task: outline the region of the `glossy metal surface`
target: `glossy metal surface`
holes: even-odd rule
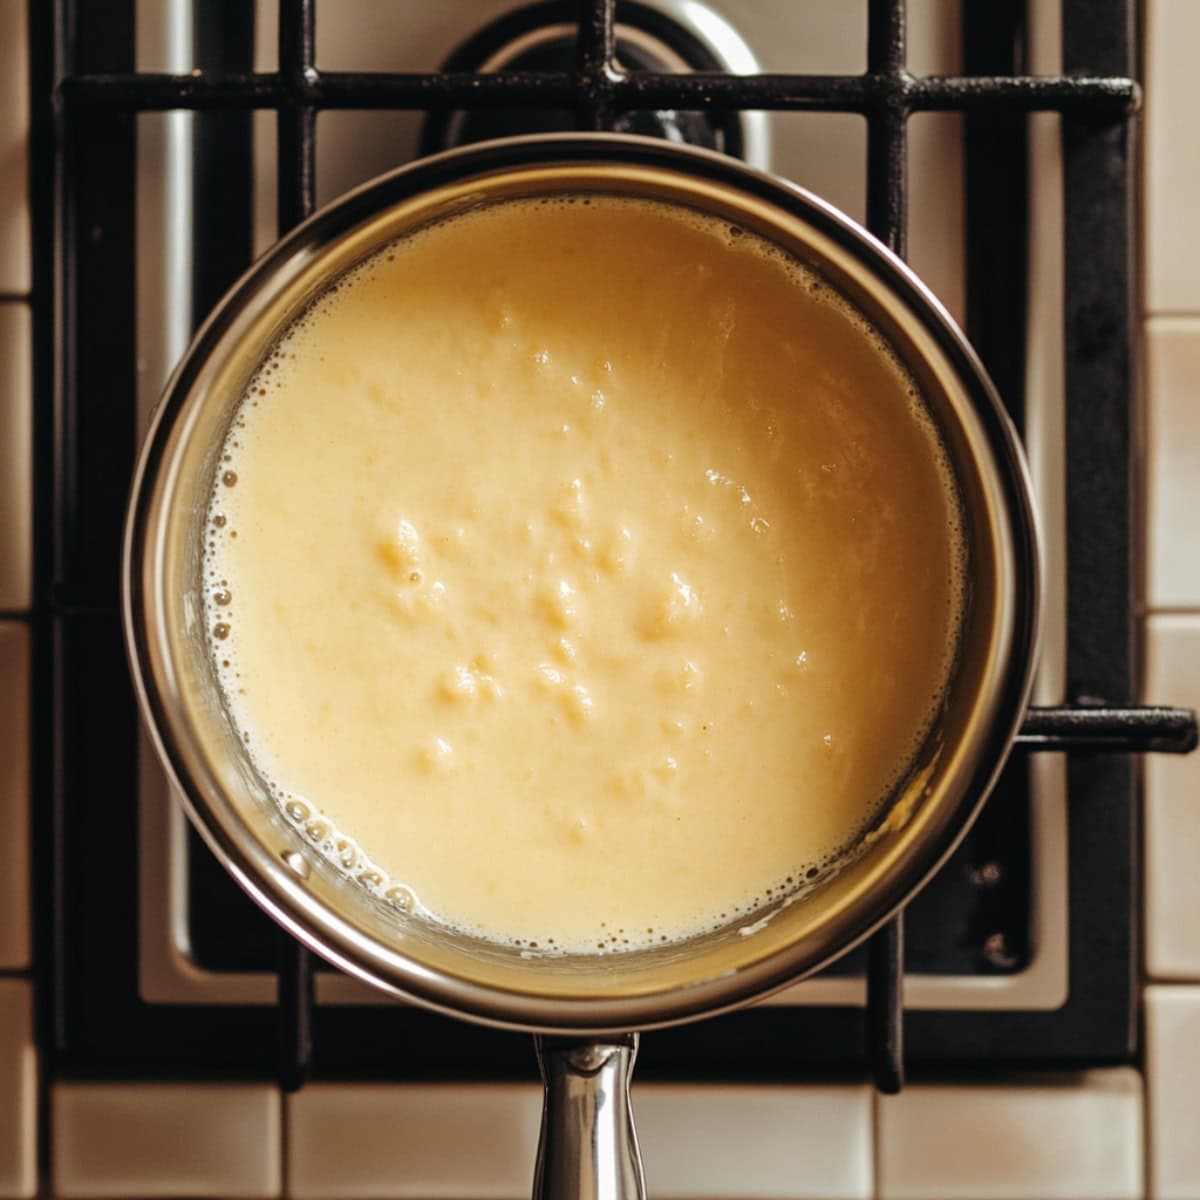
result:
[[[545,1087],[545,1099],[533,1189],[533,1200],[644,1200],[645,1184],[628,1091],[637,1050],[636,1033],[601,1042],[543,1037],[536,1038],[539,1062]]]
[[[142,454],[127,523],[123,582],[126,634],[141,702],[164,762],[202,833],[225,866],[274,918],[338,967],[386,990],[469,1019],[535,1031],[600,1034],[670,1024],[729,1009],[810,973],[866,936],[918,888],[959,840],[995,778],[1025,708],[1037,631],[1037,541],[1021,454],[1007,420],[978,362],[940,306],[904,265],[851,222],[814,197],[721,156],[629,137],[574,135],[516,139],[450,152],[386,175],[317,214],[260,260],[210,318],[168,387]],[[960,485],[971,559],[972,597],[946,710],[894,800],[851,864],[812,894],[757,914],[763,919],[680,944],[616,957],[532,957],[440,929],[385,905],[322,859],[280,815],[227,717],[206,645],[200,575],[201,525],[222,439],[249,375],[296,313],[335,276],[380,246],[422,224],[503,197],[591,191],[649,197],[699,208],[768,237],[816,269],[874,322],[913,373],[939,426]],[[296,853],[311,867],[304,877],[284,864]]]

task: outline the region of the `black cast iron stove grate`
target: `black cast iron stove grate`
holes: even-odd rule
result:
[[[1141,100],[1133,78],[1132,0],[1063,0],[1063,76],[1021,75],[1024,0],[974,0],[963,5],[967,76],[916,77],[906,70],[905,0],[868,0],[868,67],[862,75],[760,75],[624,73],[613,54],[618,0],[587,0],[563,7],[578,27],[573,71],[337,73],[315,66],[315,0],[279,0],[279,70],[162,75],[133,71],[133,4],[60,0],[53,8],[32,3],[34,126],[35,172],[38,519],[37,667],[36,760],[40,784],[56,798],[52,816],[39,816],[37,838],[54,860],[54,894],[38,935],[56,1062],[66,1070],[113,1068],[103,1051],[72,1057],[117,1010],[98,995],[81,1011],[70,998],[61,926],[73,910],[62,855],[95,783],[89,773],[112,767],[100,738],[132,742],[136,717],[113,713],[100,734],[90,733],[88,671],[124,670],[114,629],[120,517],[132,462],[134,289],[128,217],[136,114],[180,109],[226,114],[273,108],[278,120],[278,227],[281,234],[315,209],[315,117],[324,109],[567,109],[582,128],[606,129],[623,113],[665,109],[725,114],[754,109],[857,113],[868,121],[867,225],[893,251],[905,252],[907,122],[915,112],[942,111],[967,114],[969,333],[1020,421],[1024,302],[1025,190],[1024,115],[1042,110],[1061,113],[1064,151],[1068,641],[1066,707],[1030,709],[1017,741],[1026,750],[1070,751],[1071,847],[1136,895],[1137,820],[1132,752],[1188,752],[1197,740],[1192,712],[1126,706],[1136,689],[1132,475],[1133,365],[1131,120]],[[878,1087],[895,1092],[903,1081],[903,924],[899,917],[873,937],[869,951],[866,1051]],[[1053,1038],[1062,1062],[1083,1061],[1090,1052],[1065,1014],[994,1014],[988,1033],[965,1036],[957,1014],[907,1014],[911,1026],[937,1016],[939,1046],[978,1059],[993,1036],[1034,1047]],[[313,1056],[313,962],[301,946],[287,938],[279,978],[280,1077],[287,1088],[300,1087]],[[1136,962],[1136,930],[1123,930],[1105,984],[1121,994],[1101,1013],[1106,1058],[1121,1059],[1134,1044],[1131,964]],[[1081,934],[1070,951],[1073,988],[1085,992],[1096,942]],[[245,28],[247,17],[220,3],[209,5],[211,30]],[[1021,277],[1004,302],[995,299],[984,275],[1016,269]],[[136,928],[136,888],[116,905]],[[146,1016],[147,1055],[164,1036]],[[206,1015],[217,1045],[226,1027],[223,1016]],[[82,748],[63,767],[61,754],[74,735]],[[126,767],[111,786],[137,786]]]

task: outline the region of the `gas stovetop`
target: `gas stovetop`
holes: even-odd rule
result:
[[[1136,694],[1131,483],[1133,402],[1129,117],[1136,106],[1125,0],[1063,0],[1061,29],[1055,5],[968,4],[900,1],[783,3],[473,3],[259,4],[84,5],[62,0],[34,18],[34,60],[49,102],[35,114],[38,525],[36,770],[43,991],[54,1035],[49,1066],[61,1075],[280,1075],[289,1086],[318,1075],[396,1078],[532,1077],[528,1041],[389,1003],[313,961],[254,909],[187,828],[139,731],[116,616],[120,523],[139,430],[192,329],[257,251],[314,207],[364,178],[445,145],[534,128],[622,128],[711,146],[792,178],[836,203],[912,261],[966,327],[1026,438],[1048,550],[1048,623],[1036,703],[1018,749],[971,836],[911,908],[858,952],[765,1005],[645,1039],[638,1073],[645,1078],[781,1079],[872,1070],[882,1088],[896,1088],[905,1069],[1118,1063],[1135,1055],[1138,827],[1133,749],[1185,749],[1195,730],[1186,713],[1119,708]]]

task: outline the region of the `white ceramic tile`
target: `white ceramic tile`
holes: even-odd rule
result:
[[[482,1200],[529,1196],[540,1123],[541,1089],[531,1086],[311,1085],[288,1100],[288,1145],[291,1200],[400,1200],[404,1198]]]
[[[1146,324],[1147,400],[1146,447],[1146,605],[1151,608],[1200,608],[1200,526],[1196,519],[1200,505],[1200,318],[1154,318]]]
[[[0,979],[0,1200],[24,1200],[35,1195],[37,1188],[36,1153],[36,1112],[37,1078],[32,1026],[32,987],[25,979]]]
[[[1137,1200],[1143,1195],[1142,1082],[1136,1070],[1123,1068],[1085,1073],[1063,1081],[1032,1084],[911,1086],[898,1096],[881,1098],[878,1107],[878,1195],[883,1200]]]
[[[1200,754],[1187,756],[1147,755],[1143,761],[1145,830],[1144,853],[1145,956],[1147,973],[1153,978],[1200,980],[1200,873],[1196,869],[1196,850],[1200,843]],[[1200,616],[1155,615],[1145,620],[1145,697],[1158,703],[1200,708]]]
[[[219,1197],[223,1199],[279,1197],[282,1185],[281,1099],[277,1090],[266,1085],[234,1084],[88,1084],[58,1084],[52,1091],[53,1165],[54,1194],[60,1200],[89,1200],[95,1198]]]
[[[1200,42],[1200,5],[1193,0],[1145,0],[1145,106],[1144,129],[1146,264],[1146,301],[1150,311],[1200,311],[1200,240],[1195,237],[1195,213],[1200,210],[1200,155],[1196,154],[1194,108],[1195,48]]]
[[[32,456],[31,322],[28,307],[22,303],[0,303],[0,610],[27,609],[31,602]]]
[[[22,0],[0,0],[0,292],[25,293],[30,289],[31,265],[31,243],[28,192],[28,160],[29,94],[26,1]]]
[[[28,627],[18,622],[0,622],[0,832],[0,969],[20,968],[29,965],[31,948],[30,925],[30,879],[29,702],[30,640]]]
[[[541,1089],[527,1086],[315,1085],[289,1100],[289,1180],[294,1200],[368,1200],[415,1197],[431,1200],[491,1200],[529,1196],[540,1120]],[[678,1087],[634,1084],[633,1106],[645,1163],[648,1193],[662,1200],[737,1197],[741,1200],[866,1198],[873,1194],[871,1095],[866,1087]]]
[[[717,1198],[807,1200],[866,1200],[874,1195],[872,1091],[866,1086],[716,1087],[635,1086],[633,1099],[646,1172],[647,1193],[659,1200],[713,1200]]]
[[[1154,985],[1145,989],[1146,1097],[1148,1109],[1148,1138],[1147,1151],[1150,1200],[1199,1200],[1200,1192],[1200,986]]]

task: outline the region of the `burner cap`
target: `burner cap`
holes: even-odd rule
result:
[[[443,65],[443,70],[489,72],[508,70],[561,73],[575,68],[576,6],[554,0],[517,9],[484,27],[453,52]],[[641,4],[618,4],[615,32],[617,62],[627,72],[687,73],[691,71],[729,71],[733,64],[681,23],[660,10]],[[528,108],[501,108],[466,112],[432,111],[423,124],[420,146],[422,154],[492,138],[544,132],[569,132],[578,128],[574,112],[564,109]],[[683,112],[667,110],[617,113],[610,127],[615,131],[653,136],[746,157],[742,115],[736,112]]]

